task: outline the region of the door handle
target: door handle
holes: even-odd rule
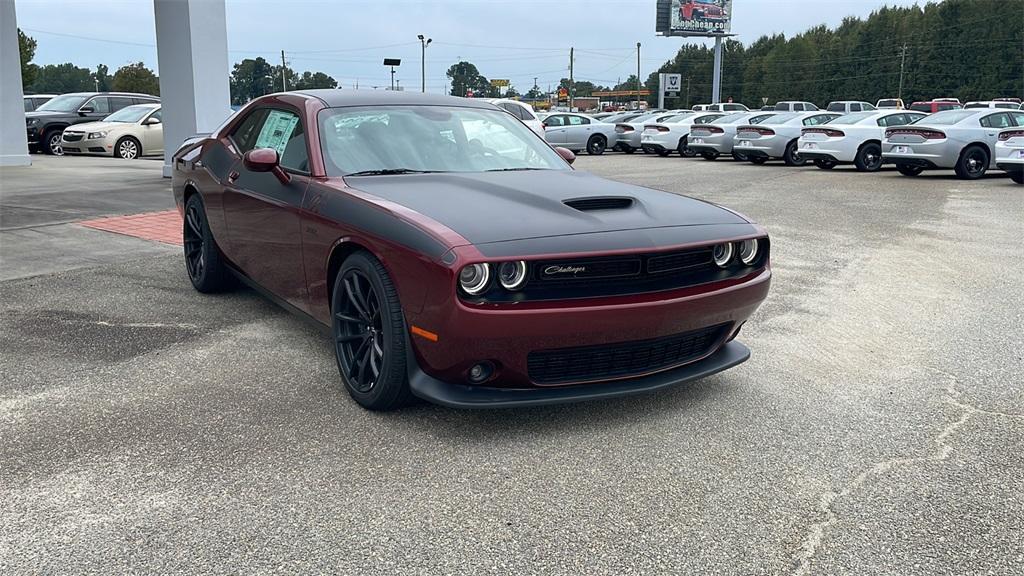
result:
[[[228,176],[227,181],[232,184],[240,177],[240,174],[236,171],[231,171]]]

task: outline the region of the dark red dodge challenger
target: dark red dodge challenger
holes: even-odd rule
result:
[[[174,155],[173,192],[182,216],[186,267],[193,286],[202,293],[225,290],[236,276],[288,308],[310,317],[331,331],[342,381],[353,398],[367,409],[394,409],[415,396],[454,407],[492,407],[558,403],[650,391],[713,374],[746,361],[750,350],[733,338],[766,296],[770,285],[769,242],[765,230],[728,209],[682,196],[607,180],[572,169],[570,151],[552,148],[514,116],[487,103],[467,99],[400,92],[314,90],[265,96],[253,101],[211,135],[188,140]]]

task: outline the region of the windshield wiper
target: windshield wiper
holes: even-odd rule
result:
[[[485,172],[506,171],[530,171],[549,170],[548,168],[526,167],[518,167],[516,168],[501,168],[485,170]]]
[[[441,171],[431,170],[419,170],[403,168],[390,168],[388,169],[383,169],[367,170],[346,174],[346,176],[363,176],[386,175],[390,175],[411,174],[415,173],[419,174],[426,173],[435,173]]]

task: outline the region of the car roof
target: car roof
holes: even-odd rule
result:
[[[147,94],[126,92],[73,92],[71,93],[62,94],[61,96],[69,95],[82,96],[98,96],[102,95],[113,96],[122,96],[139,97],[150,98],[159,100],[160,97]]]
[[[427,94],[413,91],[313,89],[291,92],[286,94],[299,94],[319,99],[329,107],[372,106],[381,105],[417,105],[463,107],[492,109],[494,104],[485,99],[476,99],[434,94]],[[280,96],[284,93],[278,93],[274,96]]]
[[[23,94],[24,98],[34,98],[47,97],[52,98],[58,96],[55,94]]]

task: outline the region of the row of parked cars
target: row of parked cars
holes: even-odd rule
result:
[[[54,155],[75,154],[100,155],[132,159],[147,155],[161,155],[163,151],[163,136],[160,98],[151,95],[119,92],[83,92],[60,95],[26,95],[24,99],[28,143],[31,151]]]
[[[638,150],[663,156],[676,155],[716,160],[723,155],[760,165],[777,159],[792,167],[812,163],[825,171],[841,164],[851,164],[864,173],[877,171],[885,164],[893,164],[904,176],[916,176],[929,169],[953,169],[961,179],[978,179],[991,169],[1005,170],[1018,184],[1024,182],[1024,111],[1001,106],[960,106],[931,114],[911,109],[896,108],[855,110],[852,102],[844,102],[842,111],[808,110],[797,102],[780,102],[772,111],[735,111],[734,103],[703,106],[698,110],[661,110],[592,116],[576,113],[540,114],[546,140],[553,145],[598,155],[611,148],[630,154]]]

